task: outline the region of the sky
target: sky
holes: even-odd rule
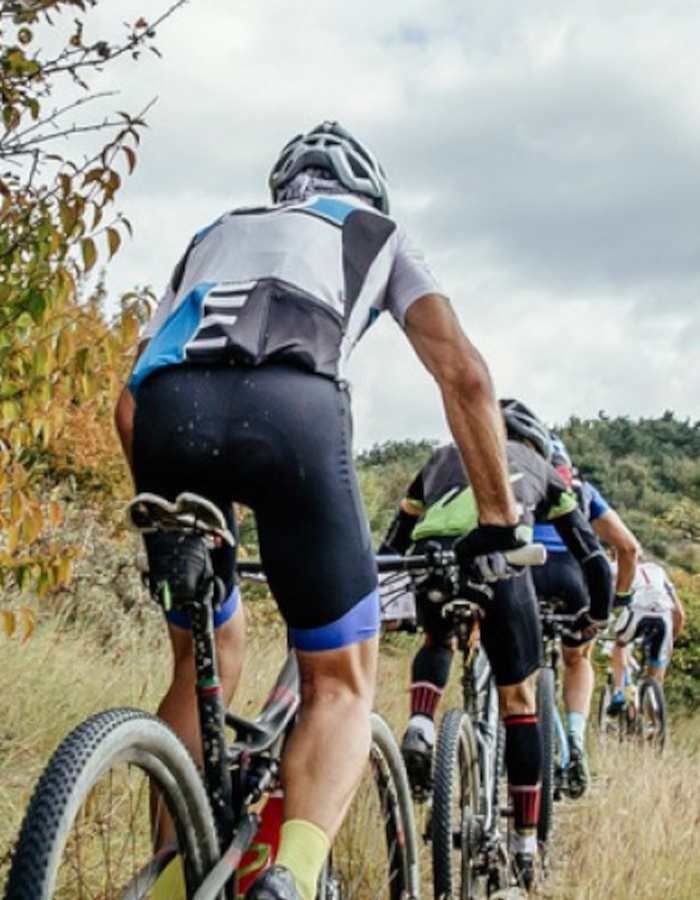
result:
[[[107,72],[93,88],[119,90],[118,107],[136,111],[155,98],[139,153],[139,165],[118,198],[135,231],[108,269],[107,284],[113,294],[149,284],[159,294],[193,233],[229,208],[267,201],[267,176],[280,148],[290,137],[328,118],[339,120],[373,150],[388,175],[392,213],[419,244],[468,335],[486,359],[499,396],[518,396],[552,425],[600,414],[654,417],[672,409],[679,418],[700,419],[700,66],[700,5],[694,0],[528,0],[381,0],[304,0],[191,0],[158,29],[160,58],[151,54]],[[394,439],[448,439],[439,393],[397,325],[387,314],[368,333],[351,360],[356,449]],[[89,18],[90,28],[110,28],[167,4],[103,0]]]

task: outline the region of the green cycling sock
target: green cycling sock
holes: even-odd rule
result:
[[[309,821],[300,819],[291,819],[282,824],[280,834],[280,844],[275,862],[286,868],[292,873],[302,900],[315,900],[318,879],[330,849],[330,841],[322,829]]]

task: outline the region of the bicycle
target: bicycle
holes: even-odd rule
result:
[[[442,604],[443,612],[453,623],[461,664],[462,706],[445,711],[439,727],[435,751],[432,801],[427,813],[425,840],[432,844],[433,889],[435,898],[477,898],[485,891],[489,896],[512,886],[507,843],[501,820],[509,818],[510,810],[502,802],[504,783],[505,733],[499,718],[497,690],[489,664],[479,640],[479,625],[484,597],[489,596],[490,588],[479,580],[467,583],[462,579],[453,551],[427,545],[425,552],[411,555],[378,557],[379,572],[408,572],[424,581],[422,586],[432,601]],[[511,564],[534,564],[541,561],[541,547],[533,546],[504,555]],[[430,802],[426,795],[419,793],[413,797],[419,802]]]
[[[560,603],[556,600],[538,597],[543,643],[543,657],[537,685],[537,708],[542,737],[543,755],[542,784],[540,812],[538,823],[538,840],[541,848],[545,849],[553,831],[554,815],[554,802],[567,794],[576,796],[568,782],[568,770],[570,759],[569,745],[559,705],[559,672],[562,655],[561,638],[563,630],[573,617],[558,611]]]
[[[641,622],[642,630],[627,647],[629,664],[626,672],[625,703],[612,712],[608,712],[615,690],[613,667],[608,665],[606,671],[606,679],[599,692],[598,715],[598,731],[600,740],[604,741],[614,736],[617,741],[631,740],[642,746],[662,753],[667,737],[667,709],[663,685],[653,676],[645,674],[651,658],[652,631]],[[608,635],[601,638],[599,643],[603,654],[609,656],[615,643],[615,638]]]
[[[196,900],[220,900],[238,897],[239,866],[255,841],[266,803],[279,787],[280,756],[300,706],[300,687],[295,655],[290,651],[259,714],[250,720],[224,710],[218,678],[213,618],[217,590],[208,552],[216,541],[234,541],[218,508],[195,494],[181,494],[173,504],[154,495],[138,495],[129,506],[130,523],[141,532],[169,536],[177,545],[169,563],[167,586],[192,579],[192,556],[200,560],[198,587],[180,606],[188,611],[192,624],[204,766],[201,775],[183,744],[167,725],[150,714],[126,707],[100,712],[77,727],[59,746],[38,782],[23,821],[7,886],[6,900],[92,897],[130,899],[154,897],[169,869],[179,858],[187,896]],[[382,718],[373,713],[370,764],[342,829],[333,844],[319,884],[317,900],[388,898],[392,900],[418,900],[420,893],[417,843],[409,785],[396,740]],[[165,803],[175,830],[176,840],[159,847],[155,830]],[[240,563],[239,571],[260,577],[260,563]],[[175,602],[170,590],[163,589],[162,602]],[[227,742],[226,727],[234,731],[235,741]]]

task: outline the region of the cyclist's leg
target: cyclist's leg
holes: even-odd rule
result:
[[[202,419],[203,400],[202,385],[209,386],[206,371],[175,369],[165,371],[144,383],[140,391],[134,426],[133,468],[137,491],[152,492],[173,500],[182,490],[198,493],[215,503],[225,515],[229,528],[236,533],[233,511],[223,478],[211,462],[220,458],[222,415]],[[196,682],[192,639],[188,613],[171,609],[166,616],[173,657],[172,678],[157,712],[179,735],[198,764],[203,763],[195,688]],[[227,599],[215,614],[218,671],[224,705],[230,704],[241,671],[245,646],[245,620],[239,592],[235,582],[235,551],[224,545],[212,551],[213,570],[223,583]],[[159,814],[166,822],[158,833],[168,837],[167,812],[158,804]],[[195,422],[202,423],[195,441],[191,425]],[[145,544],[149,554],[156,551],[147,537]],[[158,803],[155,795],[151,803]]]
[[[493,599],[488,602],[487,613],[481,623],[482,640],[498,687],[500,713],[506,725],[506,767],[513,808],[514,826],[511,849],[518,878],[527,888],[533,880],[533,863],[537,848],[537,827],[541,794],[542,748],[536,701],[536,678],[540,663],[542,638],[533,584],[529,572],[496,584]]]
[[[646,674],[656,678],[659,683],[663,684],[668,666],[670,662],[673,650],[673,626],[671,612],[659,615],[654,623],[652,633],[650,638],[649,655],[646,668]]]
[[[331,842],[339,829],[367,760],[371,739],[370,714],[373,700],[378,641],[373,639],[338,649],[318,652],[297,652],[301,677],[302,701],[301,713],[285,749],[282,772],[285,798],[284,818],[310,821],[322,829]]]
[[[432,759],[435,742],[435,719],[439,703],[449,678],[455,647],[455,641],[449,618],[442,617],[442,605],[428,599],[424,591],[418,590],[416,594],[418,621],[424,632],[424,641],[412,660],[409,693],[410,700],[409,721],[402,740],[401,748],[412,788],[417,799],[425,799],[432,786]],[[440,542],[447,548],[452,545],[454,539],[445,539]],[[420,543],[414,548],[417,553],[424,552]]]
[[[379,600],[376,568],[364,505],[352,463],[349,405],[346,393],[330,381],[297,371],[266,370],[248,373],[247,379],[256,386],[255,409],[245,409],[248,434],[255,439],[254,452],[236,455],[236,465],[244,473],[248,458],[265,461],[263,466],[248,473],[243,501],[255,510],[262,558],[271,589],[289,628],[290,639],[299,659],[302,689],[302,712],[283,753],[282,770],[285,799],[278,862],[292,872],[302,898],[311,897],[329,845],[338,830],[368,760],[371,734],[370,714],[374,691],[379,625]],[[267,412],[269,423],[255,410],[262,405]]]

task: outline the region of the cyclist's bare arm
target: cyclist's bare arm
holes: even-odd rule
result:
[[[616,550],[617,570],[616,593],[621,594],[627,593],[631,590],[637,563],[641,554],[641,547],[636,537],[624,523],[615,510],[609,509],[604,514],[593,520],[592,525],[601,539]]]
[[[674,603],[674,608],[672,612],[673,634],[674,641],[677,638],[682,630],[686,620],[686,613],[683,605],[674,587],[671,585],[671,596]]]
[[[516,505],[509,485],[505,448],[505,430],[487,366],[478,351],[465,335],[448,300],[440,295],[430,293],[409,306],[405,321],[406,333],[420,359],[438,383],[450,428],[465,464],[478,502],[481,524],[514,524],[517,520]]]
[[[131,469],[132,467],[132,454],[133,424],[135,409],[135,402],[128,388],[124,385],[115,406],[114,414],[115,424],[125,457]],[[134,363],[136,362],[147,346],[148,341],[142,341],[138,348]]]

